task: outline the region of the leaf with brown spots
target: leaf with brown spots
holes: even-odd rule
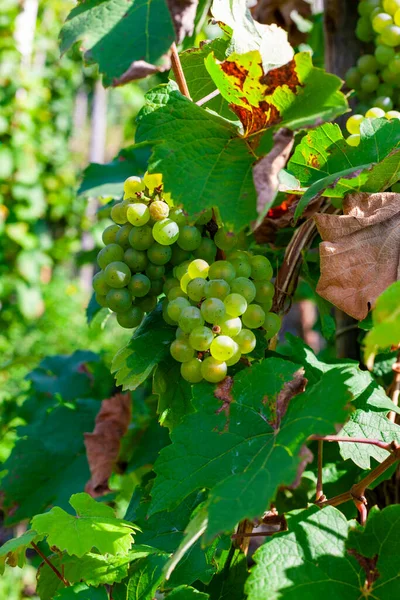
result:
[[[131,402],[130,393],[124,394],[117,394],[110,398],[103,400],[100,410],[96,418],[94,433],[85,433],[85,443],[89,465],[91,473],[91,478],[85,487],[85,491],[94,497],[101,496],[109,491],[108,481],[112,473],[118,457],[120,448],[120,441],[127,431],[131,420]]]
[[[371,194],[361,193],[347,196],[344,201],[344,215],[319,214],[314,217],[320,234],[324,241],[320,244],[321,274],[317,289],[318,294],[351,316],[359,320],[364,319],[380,294],[392,283],[400,279],[400,195],[392,193]]]

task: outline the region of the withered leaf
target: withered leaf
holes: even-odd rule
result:
[[[298,29],[296,22],[296,14],[305,19],[312,16],[311,3],[305,0],[260,0],[252,10],[252,14],[258,22],[268,24],[275,23],[287,31],[290,43],[294,46],[298,46],[302,42],[306,41],[307,37],[307,32],[303,32]]]
[[[154,74],[168,70],[171,65],[169,56],[165,55],[160,65],[154,65],[142,60],[134,61],[127,70],[118,78],[114,78],[112,83],[113,87],[117,87],[139,79],[141,79]]]
[[[344,200],[343,215],[318,214],[314,217],[320,234],[324,241],[320,244],[321,275],[317,288],[318,294],[351,316],[359,320],[364,319],[380,294],[391,284],[400,278],[400,195],[393,193],[380,193],[374,194],[358,193],[349,195]]]
[[[290,402],[295,396],[304,392],[308,381],[304,376],[304,369],[303,367],[294,373],[293,379],[285,383],[282,389],[277,396],[276,403],[273,411],[274,417],[270,423],[274,429],[278,430],[282,420],[285,415]]]
[[[100,410],[96,418],[94,431],[91,433],[85,433],[85,443],[91,476],[91,478],[85,486],[85,491],[94,497],[102,495],[109,491],[108,482],[118,457],[120,448],[120,441],[127,431],[131,420],[131,400],[129,392],[124,394],[117,394],[110,398],[103,400]]]
[[[172,17],[176,35],[177,43],[181,43],[185,37],[193,34],[196,12],[199,0],[167,0],[167,4]]]

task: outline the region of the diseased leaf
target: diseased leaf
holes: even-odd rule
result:
[[[16,538],[13,538],[5,542],[0,548],[0,575],[3,575],[6,565],[13,567],[17,566],[21,568],[25,565],[26,561],[26,556],[25,556],[27,548],[31,546],[31,542],[38,542],[41,538],[35,530],[29,530],[22,535]]]
[[[102,495],[110,491],[108,485],[108,481],[112,473],[119,454],[121,438],[126,434],[131,420],[131,399],[130,394],[116,394],[110,398],[103,400],[100,410],[96,418],[94,431],[91,433],[85,433],[84,437],[91,477],[85,487],[85,491],[94,497]]]
[[[364,351],[367,365],[371,370],[374,363],[374,359],[379,350],[383,350],[392,346],[397,347],[400,343],[400,281],[397,281],[388,287],[378,298],[375,306],[372,312],[373,326],[364,339]]]
[[[70,503],[76,512],[76,516],[72,516],[59,507],[54,507],[47,513],[34,516],[32,520],[32,526],[41,536],[46,536],[49,546],[54,546],[60,550],[81,557],[95,548],[102,554],[123,554],[128,552],[133,542],[132,535],[134,527],[130,524],[115,517],[113,509],[106,505],[98,502],[85,493],[81,493],[71,496]]]
[[[336,215],[318,214],[315,218],[320,235],[324,241],[320,244],[321,276],[316,290],[318,294],[348,314],[359,320],[364,319],[380,294],[392,283],[400,278],[400,196],[392,193],[382,194],[355,194],[347,196],[344,201],[344,215]]]

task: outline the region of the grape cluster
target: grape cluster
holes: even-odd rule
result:
[[[400,106],[400,0],[361,0],[358,6],[359,18],[356,30],[357,37],[364,42],[374,42],[375,46],[374,54],[365,54],[358,59],[357,66],[350,68],[345,77],[347,86],[356,90],[358,98],[369,106],[379,108],[386,112],[391,111],[395,108]]]
[[[163,312],[166,322],[177,326],[175,341],[171,344],[170,351],[173,358],[181,363],[181,376],[190,383],[197,383],[203,380],[214,383],[220,382],[227,374],[228,367],[238,363],[242,355],[252,352],[256,345],[256,338],[252,330],[264,327],[266,336],[269,340],[279,331],[281,323],[278,315],[270,312],[274,293],[274,286],[271,282],[272,268],[267,258],[240,250],[229,252],[226,260],[218,260],[210,265],[206,260],[199,258],[189,260],[174,268],[173,277],[166,280],[165,289],[167,296],[163,305]],[[218,245],[222,239],[226,247],[226,238],[219,230],[216,236]]]
[[[350,146],[358,146],[361,140],[360,135],[360,127],[362,122],[366,119],[385,118],[389,120],[394,119],[400,119],[400,112],[392,110],[385,112],[381,107],[372,107],[364,115],[360,114],[354,114],[347,119],[346,128],[350,135],[345,139]]]

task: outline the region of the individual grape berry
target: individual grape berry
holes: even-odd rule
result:
[[[147,276],[140,273],[136,273],[138,274],[133,275],[128,285],[128,289],[132,296],[141,298],[147,295],[151,287],[151,281]]]
[[[242,277],[249,278],[251,274],[251,266],[249,262],[247,257],[242,259],[242,257],[240,258],[235,258],[229,259],[229,260],[234,268],[236,273],[236,277]]]
[[[191,253],[187,251],[182,250],[176,243],[172,247],[172,252],[170,260],[170,262],[173,266],[177,267],[191,258]]]
[[[135,197],[137,192],[142,192],[145,188],[145,184],[140,178],[135,176],[132,176],[125,180],[124,185],[124,199],[127,199]]]
[[[382,37],[385,44],[391,47],[397,47],[400,43],[400,27],[397,25],[390,25],[384,29],[382,33]]]
[[[175,334],[176,339],[183,339],[187,341],[189,340],[190,334],[183,331],[178,327],[177,328]],[[175,323],[174,324],[175,326]]]
[[[255,282],[256,292],[255,301],[262,304],[268,301],[273,298],[275,291],[274,284],[269,281],[261,280]]]
[[[379,63],[374,55],[367,54],[360,57],[357,62],[357,66],[359,70],[362,74],[375,73],[378,69]]]
[[[383,8],[385,12],[393,16],[400,7],[400,3],[399,0],[383,0]]]
[[[242,329],[242,320],[238,317],[228,317],[223,320],[219,322],[220,332],[223,336],[224,335],[228,336],[232,338],[236,337]]]
[[[400,73],[400,56],[399,54],[395,54],[391,61],[389,62],[387,66],[390,72],[394,73],[396,75]]]
[[[126,202],[120,202],[116,204],[111,208],[111,217],[114,222],[120,225],[127,223],[127,215]]]
[[[139,227],[133,227],[130,232],[129,237],[129,242],[133,249],[143,251],[148,249],[154,242],[151,226],[146,225]]]
[[[251,277],[255,280],[264,280],[262,279],[270,280],[273,275],[273,270],[270,261],[266,257],[259,255],[251,257],[250,261],[252,269]]]
[[[163,287],[163,291],[166,296],[168,295],[169,291],[175,287],[179,287],[179,280],[175,278],[171,277],[165,280]]]
[[[201,372],[204,379],[209,382],[213,383],[217,383],[221,381],[226,377],[227,371],[227,366],[225,362],[221,362],[217,360],[212,356],[207,358],[202,362],[201,367]]]
[[[395,54],[395,50],[392,48],[388,46],[384,45],[378,45],[375,50],[375,58],[377,59],[378,63],[382,65],[386,65],[394,58]]]
[[[374,119],[377,118],[381,118],[385,117],[385,111],[380,108],[376,107],[373,107],[366,112],[365,117],[368,118]]]
[[[375,74],[370,73],[362,76],[361,81],[361,85],[360,83],[361,90],[367,93],[371,93],[373,92],[378,88],[380,81],[379,77]]]
[[[356,147],[359,146],[359,145],[361,141],[361,136],[357,134],[355,134],[348,136],[346,139],[347,144],[350,146]]]
[[[95,295],[95,299],[100,306],[104,308],[108,308],[107,300],[105,295],[103,295],[96,293]]]
[[[273,305],[273,297],[270,297],[266,302],[260,303],[259,303],[262,308],[266,314],[271,311],[271,309]]]
[[[190,275],[187,273],[185,273],[180,280],[180,286],[182,290],[186,293],[187,293],[187,287],[189,283],[191,280]]]
[[[214,242],[218,248],[224,251],[229,251],[233,249],[237,244],[237,236],[232,232],[230,232],[223,227],[218,230],[214,237]]]
[[[253,351],[256,346],[256,338],[253,332],[247,329],[242,329],[240,333],[233,340],[238,344],[241,354],[247,354]]]
[[[168,292],[167,296],[169,301],[171,301],[179,297],[182,297],[187,299],[187,295],[181,288],[179,284],[179,287],[175,287]]]
[[[132,272],[136,273],[141,272],[145,270],[149,262],[146,253],[132,248],[130,248],[125,251],[124,256],[124,262],[128,265]]]
[[[169,217],[172,220],[180,227],[182,227],[187,224],[187,216],[181,208],[177,208],[175,207],[170,210]]]
[[[374,8],[379,7],[380,7],[380,1],[382,0],[364,0],[360,2],[359,1],[358,10],[359,14],[362,16],[366,16],[370,15],[370,14]]]
[[[378,97],[383,96],[387,97],[392,97],[394,94],[394,90],[393,86],[387,83],[381,83],[377,89],[377,93]]]
[[[92,282],[92,286],[94,290],[97,294],[105,296],[108,292],[110,290],[110,286],[106,283],[104,272],[105,271],[100,271],[94,275]]]
[[[230,285],[223,279],[214,279],[206,282],[204,288],[204,294],[206,298],[217,298],[223,300],[230,292]]]
[[[367,43],[373,40],[374,36],[374,31],[370,19],[367,17],[361,17],[358,21],[356,27],[356,37],[362,41]]]
[[[103,232],[102,236],[102,240],[105,245],[109,245],[115,243],[116,241],[116,236],[120,228],[120,226],[116,224],[109,225]]]
[[[196,259],[191,261],[188,267],[188,273],[192,279],[199,278],[206,279],[208,275],[209,267],[208,263],[202,259]]]
[[[185,332],[189,333],[196,328],[204,325],[204,320],[202,316],[201,311],[197,307],[192,306],[184,308],[181,312],[178,323],[180,328]]]
[[[150,214],[149,209],[147,205],[143,203],[136,203],[134,204],[130,204],[127,209],[127,219],[130,223],[136,227],[140,227],[144,225],[148,222],[150,218]]]
[[[204,352],[209,349],[214,338],[214,334],[210,328],[204,326],[200,326],[195,328],[190,332],[189,341],[190,344],[195,350]]]
[[[231,357],[231,358],[226,361],[225,360],[227,367],[232,366],[236,364],[240,361],[242,354],[238,346],[237,352]]]
[[[179,227],[175,222],[170,219],[165,218],[156,222],[153,227],[153,237],[159,244],[169,246],[176,242],[179,236]]]
[[[168,315],[174,322],[178,322],[182,312],[185,308],[190,307],[190,303],[188,299],[181,297],[177,297],[169,302],[167,311]]]
[[[133,228],[132,224],[127,223],[126,224],[120,227],[118,232],[116,235],[115,240],[117,244],[121,246],[124,250],[130,248],[130,244],[129,239],[130,232]]]
[[[224,303],[226,310],[227,314],[232,317],[238,317],[244,314],[247,308],[247,302],[245,298],[241,295],[236,293],[231,293],[224,299]]]
[[[400,112],[395,110],[389,110],[385,115],[385,116],[388,120],[393,119],[400,119]]]
[[[221,335],[216,337],[215,337],[210,347],[210,352],[213,357],[217,360],[223,362],[233,357],[233,355],[239,351],[238,345],[233,339],[228,336]]]
[[[400,26],[400,5],[394,15],[394,21],[396,26]]]
[[[234,268],[232,264],[227,261],[221,260],[213,263],[210,267],[209,271],[208,276],[210,280],[217,279],[223,279],[229,283],[236,277],[236,273]]]
[[[360,126],[361,124],[364,120],[364,116],[360,114],[356,114],[349,117],[349,118],[346,122],[346,127],[347,131],[351,134],[359,134],[360,132]]]
[[[281,320],[280,316],[274,313],[267,313],[265,317],[264,324],[263,326],[266,332],[265,338],[270,339],[276,335],[279,331],[281,327]]]
[[[203,212],[197,217],[196,221],[196,225],[204,225],[208,223],[212,218],[213,214],[212,209],[211,207]]]
[[[156,242],[147,250],[148,259],[154,264],[157,265],[164,265],[169,262],[171,257],[172,253],[170,246],[164,246]]]
[[[346,73],[345,78],[346,86],[350,89],[357,89],[360,87],[361,81],[361,74],[357,68],[355,67],[351,67]]]
[[[215,244],[211,239],[207,237],[203,237],[201,241],[200,245],[193,253],[195,258],[200,258],[206,260],[211,265],[215,260],[216,255],[217,251],[217,248]]]
[[[149,263],[145,271],[146,276],[151,280],[159,280],[164,276],[165,272],[165,267],[161,265],[156,265],[152,263]]]
[[[398,75],[395,75],[397,74],[391,72],[388,67],[385,67],[381,72],[381,77],[384,82],[393,86],[397,86],[398,80]]]
[[[156,200],[151,203],[149,207],[150,217],[155,221],[161,221],[165,219],[169,216],[169,208],[167,204],[161,200]]]
[[[135,305],[142,309],[144,312],[148,313],[150,312],[156,307],[157,303],[157,297],[154,295],[147,295],[147,296],[140,298],[136,298],[135,301]],[[172,324],[176,324],[173,322],[169,323]]]
[[[178,246],[182,249],[187,251],[191,251],[195,250],[200,246],[201,242],[201,234],[199,230],[194,226],[186,225],[180,228],[179,235],[177,242]]]
[[[254,304],[250,304],[247,308],[246,312],[242,316],[242,321],[245,326],[250,329],[254,329],[258,328],[262,326],[265,320],[265,313],[263,309],[258,305]]]
[[[192,359],[195,353],[194,349],[190,346],[188,342],[182,339],[175,339],[171,344],[170,348],[170,352],[172,356],[176,361],[181,362],[186,362]]]
[[[212,324],[217,323],[222,320],[223,320],[226,314],[226,309],[224,303],[220,300],[216,298],[209,298],[204,300],[201,306],[201,313],[205,321]]]
[[[187,381],[192,384],[198,383],[202,381],[203,377],[201,371],[201,362],[198,358],[194,358],[190,360],[182,363],[180,371],[182,377]]]
[[[204,278],[197,277],[189,281],[187,286],[186,293],[190,299],[196,302],[200,302],[204,298],[205,294],[204,290],[207,282]]]
[[[238,277],[231,282],[231,292],[239,294],[245,298],[248,304],[252,303],[256,295],[256,288],[254,283],[248,279],[244,277]]]
[[[113,262],[118,261],[122,261],[124,256],[124,251],[122,247],[116,244],[109,244],[100,250],[97,256],[97,263],[101,269],[105,269],[107,265]]]
[[[140,307],[136,306],[132,306],[129,310],[117,314],[117,321],[121,327],[129,329],[135,328],[139,326],[143,319],[144,313]]]
[[[163,280],[161,279],[154,279],[152,280],[151,281],[151,285],[150,289],[148,293],[151,296],[157,297],[162,294],[163,284]]]
[[[123,312],[129,310],[132,305],[132,299],[129,291],[125,288],[122,289],[112,289],[108,292],[106,296],[107,306],[115,312]]]
[[[162,313],[164,321],[168,324],[172,326],[176,326],[176,322],[169,317],[168,313],[168,309],[169,303],[167,299],[168,298],[164,298],[162,302]],[[149,298],[157,300],[153,297],[149,297],[149,296],[145,298],[142,300],[147,300],[145,299]]]
[[[372,26],[373,30],[377,33],[382,33],[388,26],[393,24],[393,20],[391,16],[387,13],[381,12],[374,16],[372,20]]]
[[[387,97],[378,97],[374,102],[375,107],[379,108],[385,111],[385,113],[393,108],[393,102],[391,98]]]
[[[107,265],[104,271],[105,280],[108,285],[112,288],[122,288],[128,285],[130,281],[131,277],[131,272],[128,266],[123,262],[119,261],[115,261]]]
[[[184,275],[188,272],[188,267],[190,263],[190,261],[186,261],[174,268],[174,276],[180,281]]]
[[[146,172],[143,177],[143,181],[145,185],[149,190],[153,190],[156,188],[160,187],[162,184],[162,174],[151,174],[147,172]]]

